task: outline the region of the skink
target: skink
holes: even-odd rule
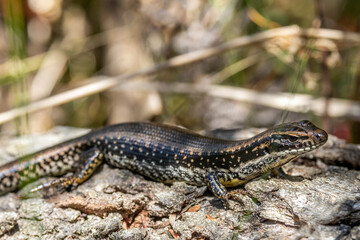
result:
[[[282,124],[269,129],[249,139],[234,141],[207,137],[178,127],[149,123],[126,123],[105,127],[87,134],[25,157],[0,167],[0,195],[16,190],[30,182],[45,176],[61,176],[69,172],[75,172],[71,177],[61,177],[54,181],[39,186],[32,191],[57,185],[67,187],[80,184],[90,177],[94,171],[101,163],[105,162],[115,167],[128,169],[158,181],[169,183],[176,181],[182,181],[195,185],[206,185],[216,197],[226,200],[236,193],[227,191],[225,187],[233,187],[244,184],[270,170],[275,170],[304,153],[318,148],[327,141],[327,133],[308,121],[301,121]]]

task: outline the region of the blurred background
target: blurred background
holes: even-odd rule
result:
[[[355,143],[360,143],[360,102],[359,46],[360,2],[339,0],[299,0],[293,1],[277,0],[255,1],[227,0],[175,0],[171,1],[157,0],[81,0],[77,1],[57,0],[1,0],[0,37],[0,121],[2,134],[26,134],[45,131],[59,125],[93,128],[115,123],[131,121],[151,121],[181,125],[194,130],[219,128],[252,127],[267,127],[286,121],[308,119],[339,137]],[[279,28],[295,24],[302,29],[337,29],[327,37],[286,36],[251,42],[239,48],[235,48],[187,64],[188,54],[208,48],[216,47],[238,38],[245,38],[264,31],[272,32]],[[149,74],[126,75],[153,68],[173,58],[184,54],[185,63],[175,67],[164,67]],[[102,87],[102,81],[121,76],[129,76],[114,87]]]

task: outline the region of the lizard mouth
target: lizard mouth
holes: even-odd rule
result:
[[[304,153],[309,152],[318,148],[324,144],[326,142],[322,142],[314,145],[301,148],[288,150],[282,151],[286,154],[297,154],[301,153],[300,154]]]

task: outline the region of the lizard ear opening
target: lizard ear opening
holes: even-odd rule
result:
[[[267,147],[265,147],[264,150],[266,154],[270,154],[270,149]]]

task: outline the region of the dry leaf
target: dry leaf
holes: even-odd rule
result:
[[[189,208],[186,212],[196,212],[200,210],[198,209],[200,209],[202,205],[200,204],[196,205],[195,205]]]
[[[210,220],[215,221],[215,219],[208,214],[205,216]]]
[[[181,238],[179,237],[181,236],[176,233],[175,232],[173,229],[170,229],[168,230],[173,237],[174,238],[176,239]]]

